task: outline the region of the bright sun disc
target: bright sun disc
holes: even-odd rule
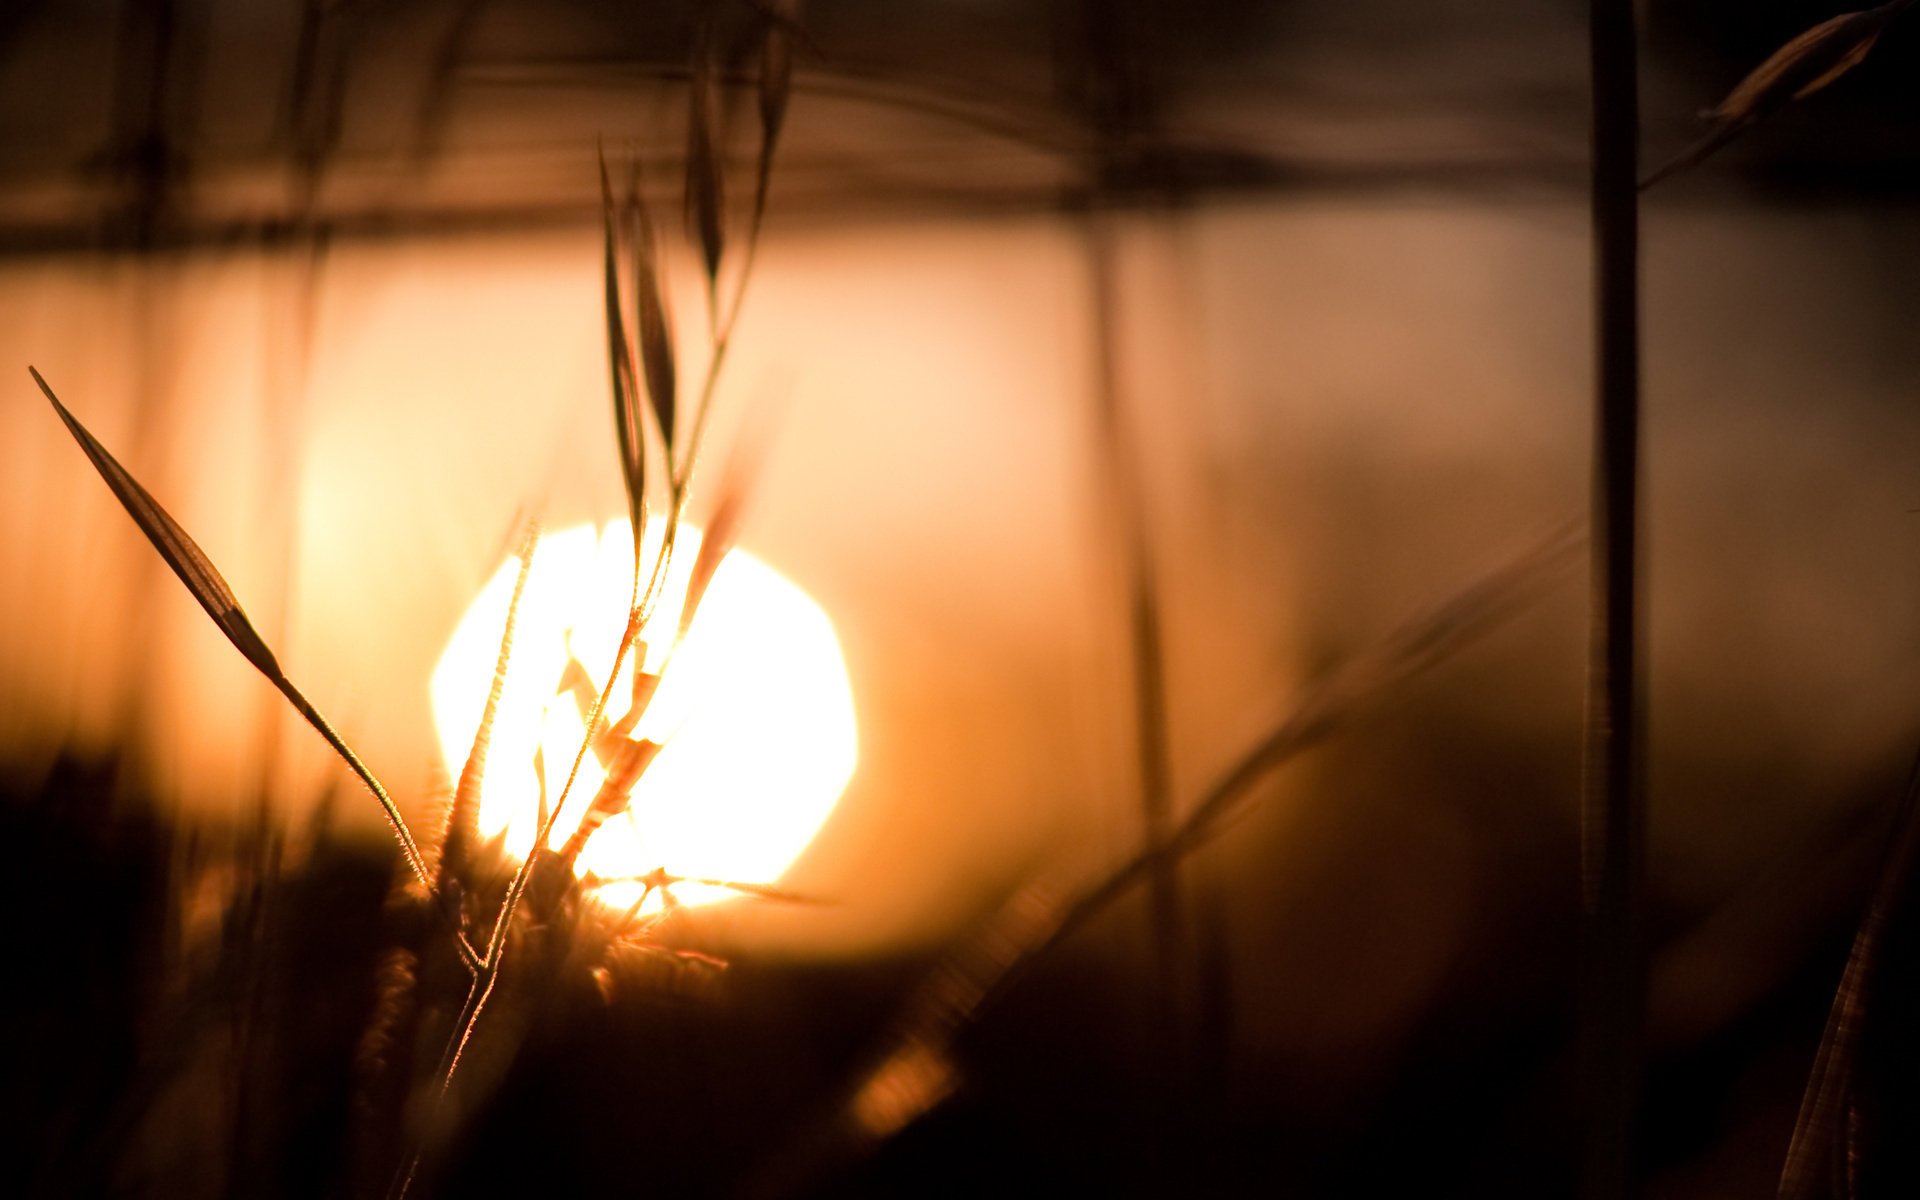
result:
[[[776,882],[822,826],[852,774],[858,752],[852,696],[838,640],[824,611],[797,586],[743,550],[725,556],[634,735],[665,744],[636,786],[627,812],[609,820],[590,839],[576,866],[602,880],[624,880],[661,869],[672,875],[762,884]],[[543,773],[549,802],[556,800],[584,736],[584,716],[602,686],[626,622],[633,558],[629,524],[620,519],[598,533],[586,524],[540,537],[517,615],[510,666],[503,685],[481,784],[478,821],[482,837],[504,833],[507,852],[523,858],[534,844]],[[510,556],[465,612],[433,672],[430,689],[437,733],[450,775],[459,777],[486,701],[520,562]],[[646,629],[645,667],[657,672],[666,661],[701,534],[682,524],[662,602]],[[572,831],[605,777],[599,760],[589,751],[548,843],[558,848]],[[672,889],[676,900],[695,905],[734,896],[730,890],[684,882]],[[632,654],[609,700],[607,720],[617,723],[632,698]],[[641,896],[640,883],[613,882],[597,889],[601,900],[623,907]],[[654,522],[644,552],[648,563],[657,555],[661,522]]]

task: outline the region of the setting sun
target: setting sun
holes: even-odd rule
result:
[[[678,650],[671,647],[701,533],[682,525],[664,597],[611,694],[606,719],[617,723],[632,702],[632,657],[663,678],[632,734],[664,745],[633,790],[631,806],[593,833],[576,867],[606,881],[597,892],[608,904],[627,905],[642,894],[635,878],[660,869],[675,877],[773,883],[804,850],[831,811],[856,765],[857,737],[851,692],[837,637],[824,611],[795,584],[737,548],[721,563]],[[632,577],[632,538],[624,519],[597,532],[585,524],[540,537],[518,611],[510,668],[504,681],[481,787],[478,817],[482,836],[504,835],[508,853],[524,857],[535,841],[542,798],[557,800],[624,627]],[[431,694],[438,739],[450,774],[459,776],[484,707],[519,567],[509,556],[470,604],[433,671]],[[549,840],[556,849],[572,831],[606,776],[602,761],[589,752]],[[686,882],[673,887],[674,899],[697,905],[737,894],[731,890]],[[647,561],[658,553],[660,522],[648,530]]]

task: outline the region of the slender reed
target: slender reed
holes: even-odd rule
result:
[[[931,972],[854,1085],[845,1105],[772,1160],[756,1194],[795,1195],[923,1115],[951,1093],[954,1083],[949,1051],[958,1032],[991,1009],[1033,965],[1170,864],[1179,864],[1262,798],[1261,785],[1302,754],[1349,729],[1398,695],[1409,682],[1452,658],[1523,610],[1571,569],[1583,540],[1577,525],[1555,530],[1523,554],[1471,583],[1332,669],[1302,692],[1286,716],[1186,808],[1166,838],[1127,858],[1091,885],[1068,894],[1039,886],[1023,889]]]
[[[1645,982],[1639,929],[1646,825],[1641,770],[1640,656],[1638,510],[1640,374],[1638,336],[1637,67],[1633,0],[1591,0],[1592,144],[1592,214],[1595,293],[1595,427],[1592,510],[1592,596],[1581,868],[1584,939],[1582,1006],[1583,1135],[1581,1193],[1587,1200],[1611,1200],[1632,1195],[1634,1119],[1639,1082]]]
[[[1112,215],[1095,205],[1084,221],[1086,250],[1091,275],[1096,447],[1124,574],[1134,741],[1141,819],[1141,845],[1148,854],[1167,843],[1175,828],[1163,627],[1156,565],[1147,525],[1146,487],[1121,386],[1119,288]],[[1180,863],[1171,856],[1156,856],[1148,885],[1152,950],[1157,968],[1150,986],[1154,1022],[1168,1061],[1158,1064],[1167,1077],[1160,1082],[1176,1091],[1184,1081],[1189,1030],[1187,995],[1193,968]]]

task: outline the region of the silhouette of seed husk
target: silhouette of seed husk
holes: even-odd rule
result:
[[[1644,189],[1705,160],[1749,128],[1790,103],[1810,97],[1862,63],[1888,24],[1914,1],[1896,0],[1876,8],[1838,15],[1811,28],[1789,41],[1752,71],[1718,105],[1703,115],[1715,124],[1707,134],[1682,153],[1643,178],[1640,185]]]

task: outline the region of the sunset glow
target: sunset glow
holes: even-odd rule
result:
[[[663,600],[612,691],[606,719],[617,723],[631,704],[633,657],[664,677],[632,735],[665,744],[632,793],[631,806],[596,832],[577,863],[578,872],[615,881],[662,869],[672,875],[765,884],[777,881],[822,826],[852,773],[858,755],[854,708],[839,644],[826,613],[795,584],[737,548],[722,562],[679,649],[670,646],[701,535],[683,524]],[[507,851],[522,858],[536,837],[543,775],[548,802],[556,801],[584,736],[585,717],[615,655],[630,596],[633,543],[624,519],[597,532],[584,524],[540,538],[517,616],[512,656],[491,738],[477,816],[483,837],[504,833]],[[436,732],[450,776],[459,777],[484,706],[519,567],[511,556],[484,585],[456,628],[431,677]],[[589,752],[548,842],[558,848],[605,779],[601,762]],[[683,882],[672,889],[676,900],[696,905],[737,895],[731,890]],[[602,900],[622,907],[640,896],[639,883],[611,882],[596,890]],[[647,560],[657,555],[661,522],[648,530]]]

